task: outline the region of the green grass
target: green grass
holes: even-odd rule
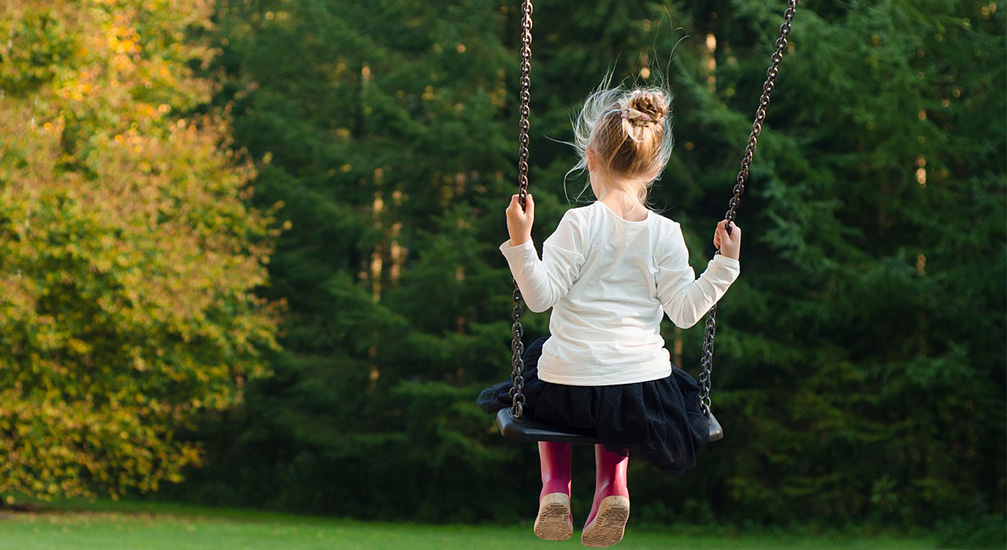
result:
[[[35,513],[0,514],[0,550],[359,550],[396,550],[457,549],[493,550],[581,548],[578,535],[566,542],[548,542],[536,540],[529,526],[499,527],[477,526],[433,526],[406,524],[373,523],[236,510],[221,510],[171,505],[101,503],[82,510],[69,504]],[[616,547],[622,550],[667,549],[707,550],[736,549],[755,550],[800,549],[823,550],[919,550],[936,548],[932,540],[883,537],[822,536],[769,534],[753,535],[726,535],[641,532],[633,530],[631,521],[625,540]]]

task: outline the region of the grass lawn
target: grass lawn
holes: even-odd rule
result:
[[[532,548],[552,549],[581,548],[578,534],[566,542],[546,542],[535,539],[530,526],[500,527],[474,526],[433,526],[406,524],[372,523],[256,512],[208,509],[182,506],[116,503],[92,505],[83,510],[70,507],[35,513],[0,514],[0,550],[344,550],[415,550],[438,549],[509,550]],[[934,549],[933,540],[882,537],[876,538],[768,534],[725,536],[633,531],[631,521],[626,538],[616,548],[632,550],[680,548],[684,550],[747,549],[872,550],[876,549],[911,550]]]

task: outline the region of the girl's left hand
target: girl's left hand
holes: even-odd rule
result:
[[[740,227],[732,223],[732,230],[729,235],[726,228],[727,220],[722,220],[718,223],[714,238],[714,244],[720,251],[722,255],[736,260],[740,260],[741,235],[741,231]]]
[[[510,237],[511,246],[517,246],[531,240],[531,231],[534,220],[534,213],[535,207],[533,198],[531,194],[526,194],[526,204],[523,210],[521,206],[518,194],[514,194],[510,204],[506,210],[508,232]]]

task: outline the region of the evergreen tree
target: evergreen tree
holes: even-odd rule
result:
[[[746,231],[743,275],[724,299],[719,316],[713,402],[729,436],[708,449],[699,468],[675,481],[634,464],[635,516],[644,521],[841,522],[865,520],[931,525],[943,515],[1003,514],[1004,444],[1004,129],[1002,117],[991,121],[981,114],[1004,112],[1003,13],[994,3],[882,1],[801,6],[738,220]],[[368,3],[304,1],[226,2],[220,16],[227,82],[220,101],[235,101],[236,141],[262,160],[256,201],[285,203],[281,218],[291,223],[271,264],[270,298],[288,300],[283,353],[273,357],[274,378],[252,387],[245,414],[218,424],[218,467],[196,478],[207,499],[228,493],[263,504],[373,516],[451,519],[523,517],[536,490],[535,448],[499,439],[471,402],[478,388],[508,374],[509,277],[496,247],[505,237],[502,211],[514,186],[519,15],[516,4],[488,1]],[[697,273],[705,269],[714,222],[725,212],[785,5],[730,0],[676,4],[643,1],[541,2],[536,11],[532,137],[532,189],[539,206],[534,237],[541,243],[578,195],[585,180],[564,176],[573,162],[568,118],[611,69],[615,80],[664,83],[674,92],[676,151],[653,195],[654,206],[683,225]],[[696,373],[703,330],[679,330],[667,325],[664,332],[676,361]],[[546,333],[546,315],[526,316],[529,338]]]
[[[472,483],[448,473],[469,472],[472,480],[487,480],[486,472],[509,457],[485,450],[482,440],[493,440],[473,402],[473,382],[501,376],[506,360],[506,276],[494,245],[503,223],[497,215],[486,216],[490,199],[506,196],[504,174],[513,171],[504,123],[512,119],[513,106],[505,102],[514,77],[502,70],[510,56],[498,37],[509,23],[501,6],[489,1],[437,5],[409,2],[375,6],[355,2],[224,2],[220,14],[224,53],[220,61],[228,76],[221,102],[234,101],[236,142],[262,161],[255,199],[265,204],[282,201],[281,219],[290,223],[270,266],[270,297],[287,301],[282,353],[273,358],[274,377],[251,387],[245,414],[209,427],[203,436],[220,441],[220,469],[208,469],[192,482],[205,499],[228,498],[307,509],[395,517],[405,513],[434,518],[471,491]],[[457,496],[419,508],[432,489]],[[470,517],[491,515],[497,503],[488,501]]]
[[[702,496],[695,506],[741,519],[774,522],[784,517],[828,522],[860,518],[930,525],[948,515],[1002,514],[1004,399],[1004,124],[1000,117],[991,126],[981,113],[1004,111],[1002,55],[1002,15],[990,4],[888,1],[830,9],[823,19],[817,6],[802,6],[760,146],[741,217],[746,229],[744,274],[720,307],[715,399],[729,435],[711,454],[690,488]],[[722,212],[722,194],[708,191],[732,179],[738,160],[725,161],[722,152],[730,143],[743,144],[747,125],[736,112],[754,107],[778,18],[773,9],[738,1],[693,15],[706,24],[708,52],[682,59],[677,102],[679,150],[666,177],[697,189],[696,202],[682,204],[688,213]],[[989,63],[963,62],[977,55]]]

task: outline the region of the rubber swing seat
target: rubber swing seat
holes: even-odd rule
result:
[[[595,444],[600,443],[595,434],[589,431],[575,430],[531,419],[515,420],[512,408],[504,408],[497,413],[496,424],[501,434],[505,437],[520,441],[543,441],[582,444]],[[709,419],[709,441],[716,441],[722,439],[724,435],[723,428],[712,412]]]

